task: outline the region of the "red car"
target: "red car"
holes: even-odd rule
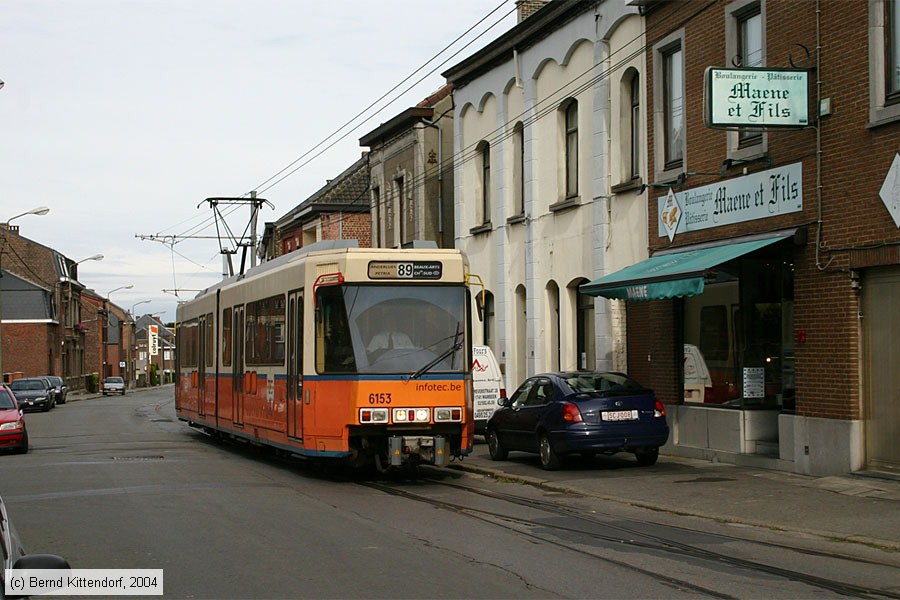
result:
[[[25,454],[28,450],[28,438],[23,411],[19,407],[14,395],[6,385],[0,385],[0,449],[13,449],[18,453]]]

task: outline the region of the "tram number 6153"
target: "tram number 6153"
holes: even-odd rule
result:
[[[391,393],[370,393],[368,399],[370,404],[390,404],[392,400],[391,397]]]

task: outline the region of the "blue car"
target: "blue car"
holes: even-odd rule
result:
[[[621,373],[575,371],[539,374],[529,378],[508,398],[501,400],[501,406],[487,422],[486,436],[492,460],[506,460],[509,451],[538,452],[542,468],[549,470],[560,469],[563,455],[577,453],[587,456],[632,452],[641,466],[653,465],[657,460],[660,446],[665,445],[669,434],[664,405],[656,399],[654,392]]]

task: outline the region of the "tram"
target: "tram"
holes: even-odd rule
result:
[[[460,251],[449,249],[364,249],[349,241],[318,243],[275,259],[212,286],[177,308],[176,412],[179,419],[207,433],[241,440],[303,457],[342,460],[354,466],[373,464],[381,470],[424,464],[443,466],[472,452],[474,431],[471,369],[471,293],[467,260]]]

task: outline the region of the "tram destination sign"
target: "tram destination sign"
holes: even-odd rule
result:
[[[373,279],[440,279],[442,275],[442,263],[438,261],[370,261],[368,265],[368,278]]]

